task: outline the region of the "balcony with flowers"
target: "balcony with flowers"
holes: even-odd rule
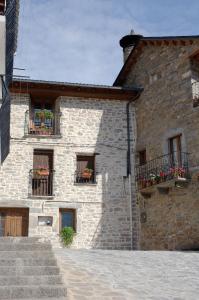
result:
[[[188,155],[188,153],[180,152],[175,152],[156,158],[153,160],[149,161],[145,164],[136,168],[136,179],[138,191],[145,192],[150,192],[154,186],[161,187],[168,187],[173,184],[175,185],[180,182],[187,182],[189,178]]]

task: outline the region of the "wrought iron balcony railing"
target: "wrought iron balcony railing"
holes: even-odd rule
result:
[[[145,164],[136,168],[136,180],[139,191],[147,187],[168,181],[172,179],[176,179],[181,180],[189,178],[188,154],[183,152],[182,152],[175,152],[168,154],[149,161]]]
[[[41,110],[32,114],[28,111],[26,111],[25,120],[25,134],[36,135],[48,136],[55,135],[60,135],[60,113],[54,113],[47,111],[46,113],[45,110]]]
[[[197,106],[199,105],[199,81],[196,81],[192,83],[192,91],[193,95],[194,105]]]
[[[53,180],[54,170],[42,169],[33,169],[31,170],[30,171],[31,192],[31,195],[34,196],[53,196]]]
[[[92,174],[81,171],[76,171],[75,174],[74,182],[78,184],[96,184],[96,175],[94,171]]]

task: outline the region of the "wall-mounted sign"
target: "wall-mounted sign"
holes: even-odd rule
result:
[[[51,216],[39,216],[38,219],[38,225],[41,226],[52,226],[53,222],[53,217]]]

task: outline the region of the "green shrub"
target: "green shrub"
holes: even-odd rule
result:
[[[60,235],[63,243],[65,246],[69,246],[73,241],[73,240],[75,233],[74,229],[71,227],[64,227],[61,231]]]

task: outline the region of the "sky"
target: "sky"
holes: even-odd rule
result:
[[[14,70],[15,75],[29,76],[33,79],[81,83],[100,84],[112,85],[120,70],[123,64],[123,60],[122,49],[119,45],[119,41],[124,35],[129,34],[132,28],[137,33],[147,36],[195,35],[199,35],[199,0],[89,0],[20,0],[19,31],[17,52],[15,56],[15,68],[25,68],[25,71]]]

